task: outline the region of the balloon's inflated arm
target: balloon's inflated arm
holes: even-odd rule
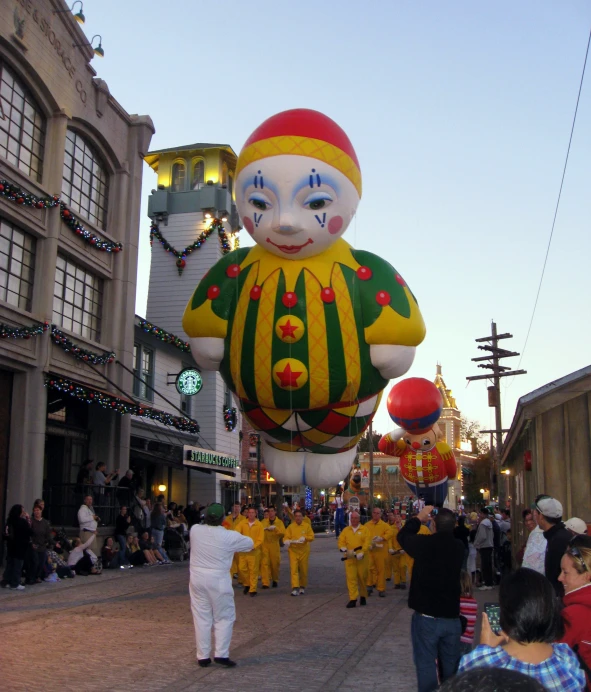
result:
[[[211,337],[190,338],[191,354],[201,369],[205,370],[216,371],[220,369],[221,362],[224,355],[224,338]]]
[[[397,428],[382,437],[378,444],[379,451],[390,456],[399,456],[406,446],[403,439],[401,439],[405,432],[402,428]]]

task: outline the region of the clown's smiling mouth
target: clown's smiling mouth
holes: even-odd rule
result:
[[[275,243],[268,238],[267,237],[266,241],[282,251],[283,253],[290,254],[295,254],[308,245],[314,242],[310,237],[303,245],[280,245]]]

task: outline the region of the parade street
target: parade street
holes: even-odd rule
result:
[[[396,590],[388,582],[386,599],[369,598],[367,607],[346,610],[347,596],[344,571],[334,536],[319,535],[311,548],[309,586],[305,596],[291,597],[286,551],[282,550],[281,578],[278,589],[260,590],[256,598],[244,596],[241,589],[235,588],[237,619],[230,653],[240,666],[230,670],[213,665],[205,670],[197,667],[193,624],[189,604],[187,563],[121,571],[104,571],[102,576],[78,577],[71,581],[27,587],[26,592],[0,591],[0,618],[2,689],[7,692],[36,689],[41,685],[44,690],[172,690],[176,692],[207,689],[218,692],[280,688],[308,690],[409,690],[416,686],[410,639],[410,612],[406,606],[407,591]]]

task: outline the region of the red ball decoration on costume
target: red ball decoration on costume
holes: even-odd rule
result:
[[[250,292],[250,298],[253,300],[259,300],[262,290],[260,286],[258,285],[254,285],[256,286],[253,286]]]
[[[406,283],[404,279],[398,274],[396,274],[396,280],[400,286],[405,287],[406,285]]]
[[[209,287],[207,291],[207,295],[208,299],[213,300],[219,297],[220,293],[220,289],[217,285],[213,285]]]
[[[333,289],[329,287],[327,287],[322,289],[321,294],[321,298],[324,303],[330,303],[334,302],[335,298],[335,293]]]
[[[429,430],[437,421],[441,414],[443,403],[441,394],[435,385],[430,381],[423,378],[408,378],[393,386],[387,398],[387,408],[390,416],[395,423],[405,430],[414,434],[421,434]]]
[[[230,278],[234,278],[238,276],[241,270],[240,271],[240,266],[237,264],[230,264],[226,270],[226,275]]]
[[[385,291],[378,291],[376,294],[376,298],[375,298],[377,303],[382,306],[386,306],[389,305],[391,298],[389,293]]]
[[[370,268],[366,266],[362,266],[358,268],[357,272],[356,272],[359,279],[365,281],[371,279],[372,275],[372,272]]]
[[[282,298],[283,305],[287,308],[292,308],[297,304],[298,300],[296,294],[293,292],[285,292]]]

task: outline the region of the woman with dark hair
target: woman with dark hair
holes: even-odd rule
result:
[[[564,585],[565,594],[563,601],[564,608],[562,612],[565,629],[565,633],[561,641],[565,642],[575,651],[582,661],[588,680],[587,689],[591,689],[591,676],[589,672],[591,668],[591,537],[584,535],[579,535],[572,539],[561,561],[561,573],[557,579]]]
[[[21,582],[21,577],[24,561],[30,542],[32,533],[29,521],[29,517],[22,505],[18,504],[12,507],[9,513],[6,523],[4,537],[7,543],[7,562],[2,581],[4,588],[8,588],[21,591],[25,589]]]
[[[573,692],[583,690],[585,685],[585,676],[575,655],[567,644],[557,643],[564,635],[564,627],[552,585],[545,577],[533,570],[521,568],[501,581],[499,597],[501,633],[497,635],[492,630],[485,612],[483,615],[480,646],[460,660],[459,672],[484,667],[506,668],[518,671],[537,679],[548,690],[555,692]]]

